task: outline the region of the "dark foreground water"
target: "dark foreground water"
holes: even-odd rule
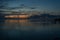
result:
[[[51,23],[44,23],[36,22],[32,22],[29,20],[3,20],[5,21],[0,21],[0,40],[60,40],[60,24],[58,22],[57,24]]]

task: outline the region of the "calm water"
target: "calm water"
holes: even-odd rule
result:
[[[60,24],[48,23],[44,23],[36,22],[32,22],[29,20],[5,20],[4,22],[0,22],[0,40],[60,40]]]

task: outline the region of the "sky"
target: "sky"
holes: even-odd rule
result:
[[[16,7],[20,7],[20,9],[18,8],[13,10],[19,10],[28,11],[32,10],[35,11],[33,10],[37,11],[41,11],[54,12],[59,12],[60,14],[60,0],[0,0],[0,2],[4,3],[5,1],[8,5],[7,6],[12,8]],[[21,6],[24,6],[26,8],[21,8]]]

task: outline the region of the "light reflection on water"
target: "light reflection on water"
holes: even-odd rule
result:
[[[49,40],[50,38],[50,40],[54,39],[58,37],[60,38],[60,24],[50,24],[46,23],[48,24],[43,24],[39,22],[32,22],[29,20],[5,20],[5,22],[0,23],[0,30],[2,31],[0,31],[2,34],[3,35],[0,34],[1,35],[3,40],[6,39],[7,40],[7,39],[14,40],[12,39],[17,40],[36,40],[34,39],[38,40],[41,39],[42,40],[46,40],[44,39]],[[3,38],[4,38],[5,39],[3,39]]]

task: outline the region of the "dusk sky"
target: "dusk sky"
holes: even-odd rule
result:
[[[43,11],[49,11],[47,12],[51,11],[54,12],[59,12],[60,10],[60,0],[0,0],[1,1],[7,2],[8,3],[8,7],[20,7],[22,3],[23,5],[24,3],[24,6],[29,7],[33,7],[36,8],[32,10]],[[27,11],[32,9],[26,8],[25,10]],[[21,9],[16,9],[19,10]],[[24,10],[23,8],[22,10]]]

